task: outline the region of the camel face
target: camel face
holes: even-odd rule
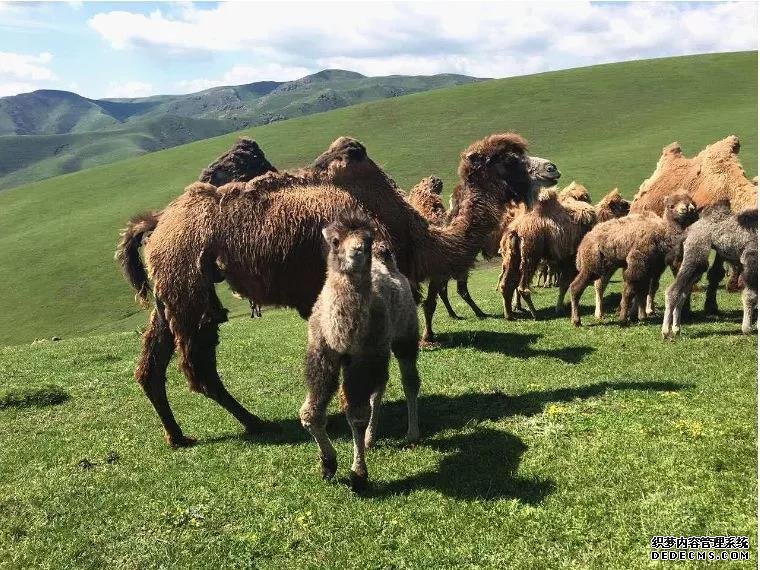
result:
[[[329,262],[330,269],[342,273],[360,273],[368,270],[372,255],[373,232],[366,227],[357,227],[339,222],[334,222],[322,230],[323,236],[330,249]]]
[[[694,203],[687,193],[682,192],[667,197],[664,202],[664,207],[667,214],[680,224],[684,226],[688,225],[693,222],[698,218],[698,212]]]
[[[561,176],[561,173],[553,162],[543,158],[530,156],[528,158],[528,171],[534,186],[540,188],[554,186]]]

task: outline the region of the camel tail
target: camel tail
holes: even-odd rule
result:
[[[158,223],[160,216],[160,212],[146,212],[132,218],[127,226],[121,233],[115,256],[121,268],[125,278],[136,291],[136,301],[143,306],[147,305],[150,288],[146,269],[140,256],[139,249],[142,244],[144,236],[154,230]]]

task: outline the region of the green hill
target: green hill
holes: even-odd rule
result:
[[[454,181],[459,152],[472,141],[489,133],[512,129],[524,134],[533,144],[531,152],[555,160],[566,180],[579,179],[597,196],[616,185],[629,197],[652,171],[663,146],[678,139],[689,154],[732,132],[742,139],[742,160],[750,176],[756,175],[757,145],[757,56],[756,52],[697,56],[614,64],[472,84],[380,101],[263,126],[0,192],[0,289],[4,309],[0,314],[0,343],[24,343],[38,337],[77,335],[134,328],[145,323],[145,313],[138,311],[112,259],[119,228],[137,211],[162,207],[241,134],[255,138],[275,165],[286,168],[308,162],[339,135],[349,134],[365,142],[372,156],[402,185],[407,188],[431,172],[442,177],[449,189]]]
[[[472,77],[457,75],[366,77],[358,73],[340,70],[325,70],[294,81],[284,82],[265,81],[245,85],[218,87],[186,95],[164,95],[144,98],[92,100],[66,91],[46,90],[0,98],[0,190],[93,166],[107,163],[256,125],[264,124],[370,101],[478,81]]]

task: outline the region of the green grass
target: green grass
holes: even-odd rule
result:
[[[728,317],[687,323],[677,343],[662,342],[657,322],[620,328],[610,319],[598,326],[590,313],[588,291],[584,328],[573,329],[567,317],[531,321],[475,320],[457,298],[454,305],[467,320],[437,319],[438,330],[450,346],[420,354],[422,443],[410,450],[402,447],[406,420],[397,367],[393,365],[376,448],[367,455],[372,485],[366,495],[354,495],[346,485],[351,449],[346,423],[333,407],[329,428],[339,452],[338,482],[321,481],[315,447],[296,420],[302,398],[305,325],[291,310],[266,311],[262,319],[237,318],[222,326],[219,367],[230,390],[260,415],[279,424],[283,432],[245,440],[234,420],[208,399],[188,393],[175,366],[170,367],[169,395],[184,430],[201,438],[196,448],[174,451],[165,446],[157,417],[131,376],[140,344],[136,331],[0,348],[0,369],[5,371],[0,397],[0,567],[87,568],[119,567],[138,568],[632,568],[647,565],[651,535],[749,535],[752,547],[747,569],[757,565],[756,338],[739,335],[738,295],[719,295]],[[499,312],[494,268],[474,272],[472,291],[487,312]],[[549,318],[556,290],[537,290],[535,297],[543,315]]]
[[[598,198],[615,184],[630,198],[654,168],[662,147],[678,139],[687,153],[695,153],[708,144],[733,132],[742,138],[741,158],[750,177],[756,175],[757,147],[757,94],[755,82],[747,79],[757,75],[757,53],[739,53],[654,60],[592,67],[474,84],[365,104],[240,132],[257,140],[275,166],[292,167],[308,163],[340,135],[353,135],[365,142],[372,156],[406,189],[430,173],[443,177],[448,191],[453,187],[459,152],[474,140],[492,132],[514,129],[533,141],[532,153],[553,159],[563,172],[563,181],[579,180]],[[133,329],[145,321],[137,310],[131,293],[111,258],[119,232],[131,215],[147,209],[164,207],[213,159],[230,147],[239,134],[231,134],[0,192],[0,294],[5,303],[0,315],[0,344],[20,343],[55,335],[63,337]]]

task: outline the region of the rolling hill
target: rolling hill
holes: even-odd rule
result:
[[[448,189],[453,185],[459,151],[473,140],[487,134],[510,129],[524,134],[533,144],[532,153],[553,159],[564,173],[563,181],[580,180],[597,196],[616,184],[629,197],[652,171],[663,146],[678,139],[689,154],[732,132],[742,138],[741,158],[750,177],[757,173],[757,87],[757,56],[756,52],[694,56],[614,64],[478,83],[389,99],[257,127],[0,192],[0,291],[5,309],[0,313],[0,344],[24,343],[38,337],[79,335],[135,328],[145,323],[146,315],[138,310],[112,259],[118,230],[133,213],[163,206],[240,135],[254,137],[277,167],[290,167],[308,162],[340,134],[358,137],[401,186],[407,188],[427,174],[441,175]]]
[[[0,189],[6,188],[187,143],[251,126],[265,124],[369,101],[479,81],[475,78],[459,75],[366,77],[353,71],[325,70],[294,81],[284,82],[266,81],[243,85],[219,87],[186,95],[164,95],[144,98],[92,100],[66,91],[42,90],[0,99]]]

